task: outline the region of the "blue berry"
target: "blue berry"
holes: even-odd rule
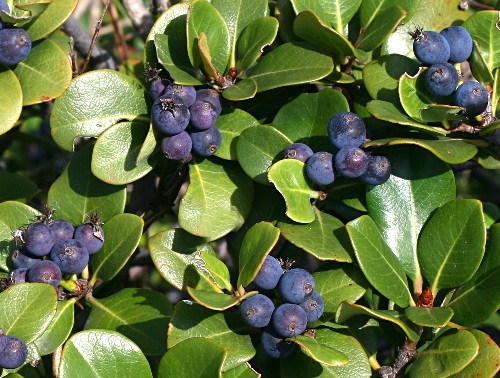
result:
[[[42,257],[33,255],[28,252],[25,247],[21,247],[21,248],[16,249],[13,253],[11,257],[13,263],[16,268],[29,268],[33,265],[38,261],[40,261]]]
[[[439,63],[431,65],[427,70],[425,76],[425,84],[428,91],[432,94],[438,96],[447,96],[453,93],[457,86],[459,80],[459,76],[457,71],[454,66],[449,63]]]
[[[197,91],[196,92],[196,100],[208,101],[209,102],[214,106],[218,116],[221,114],[222,107],[219,93],[216,90],[212,89],[201,89]]]
[[[80,241],[73,239],[65,239],[56,243],[52,249],[50,255],[50,259],[57,264],[63,273],[78,274],[82,272],[88,264],[89,260],[89,254],[87,248]]]
[[[198,130],[205,130],[213,126],[217,119],[218,115],[214,106],[210,102],[201,100],[196,100],[193,104],[189,109],[190,111],[190,121],[193,127]]]
[[[350,112],[342,112],[333,116],[330,120],[328,126],[328,135],[331,142],[335,147],[339,149],[353,147],[360,147],[365,142],[366,136],[366,127],[362,119],[357,114]]]
[[[274,331],[272,327],[268,327],[261,333],[261,344],[266,354],[273,358],[279,359],[284,358],[288,356],[292,353],[295,348],[296,343],[287,342]]]
[[[281,265],[277,259],[269,255],[268,255],[264,261],[259,271],[253,281],[256,286],[261,289],[266,290],[270,290],[274,289],[277,285],[283,273]]]
[[[158,78],[151,83],[149,91],[150,98],[154,101],[156,100],[165,93],[165,91],[169,84],[169,81],[165,79],[162,79],[158,77]]]
[[[361,176],[366,170],[368,165],[368,157],[366,153],[361,149],[357,148],[348,148],[339,150],[335,156],[334,161],[335,167],[338,173],[346,177],[352,178]]]
[[[13,284],[16,284],[26,282],[26,273],[28,270],[28,268],[17,268],[12,271],[9,276]]]
[[[0,64],[11,66],[18,64],[28,56],[31,50],[31,40],[28,34],[21,28],[11,26],[13,27],[5,27],[0,30]]]
[[[26,345],[23,340],[15,336],[0,335],[0,368],[9,369],[15,369],[23,365],[26,360],[28,356],[28,349]]]
[[[48,260],[41,260],[28,269],[26,276],[26,280],[29,282],[34,282],[45,283],[49,284],[53,286],[57,289],[58,286],[62,277],[62,273],[58,265],[52,261]]]
[[[188,108],[181,98],[175,95],[170,94],[159,97],[154,103],[152,109],[152,117],[154,125],[162,132],[168,135],[174,135],[184,131],[189,123],[190,115]]]
[[[72,224],[65,220],[61,219],[58,219],[53,221],[50,225],[50,227],[54,232],[56,236],[56,242],[66,239],[71,239],[73,236],[75,230]]]
[[[315,290],[310,297],[309,297],[303,302],[300,305],[305,312],[307,317],[307,323],[312,322],[318,320],[324,312],[324,302],[320,294]]]
[[[27,251],[32,254],[36,256],[44,256],[50,253],[51,248],[55,244],[56,240],[56,236],[53,230],[47,224],[43,223],[32,223],[23,234],[23,238],[25,242],[25,246]]]
[[[306,300],[315,290],[315,282],[311,274],[305,270],[300,268],[295,268],[287,271],[280,278],[278,285],[279,292],[283,300],[290,303],[299,304]]]
[[[1,17],[2,11],[6,11],[5,12],[10,14],[10,10],[8,5],[6,1],[7,0],[0,0],[0,30],[7,25],[1,21]]]
[[[249,325],[249,326],[261,328],[267,326],[269,323],[274,310],[274,305],[272,301],[266,296],[262,294],[257,294],[253,296],[245,299],[241,303],[239,309],[241,317],[245,323]]]
[[[172,85],[167,87],[165,91],[165,95],[175,94],[181,98],[188,108],[192,106],[196,99],[196,91],[194,87],[192,86],[174,85]]]
[[[277,307],[272,316],[271,322],[274,329],[278,335],[285,338],[294,337],[302,333],[306,329],[307,323],[307,316],[304,310],[297,304],[290,303],[286,303]]]
[[[365,172],[359,177],[361,181],[367,184],[374,185],[380,185],[386,182],[389,178],[391,174],[391,166],[390,162],[388,158],[384,156],[375,156],[369,155],[369,159],[368,166]]]
[[[168,159],[179,161],[184,160],[190,155],[192,147],[192,142],[191,137],[185,130],[180,133],[172,136],[168,136],[162,139],[161,146],[164,156]]]
[[[190,135],[192,140],[192,148],[195,153],[201,156],[209,156],[214,154],[218,150],[220,146],[222,141],[222,137],[220,131],[215,125],[206,130],[198,131],[193,130]]]
[[[417,59],[421,61],[423,65],[428,66],[438,63],[443,63],[448,61],[450,57],[450,47],[445,37],[438,33],[431,31],[423,31],[418,26],[415,31],[410,34],[414,40],[413,45],[413,51]]]
[[[455,93],[454,104],[463,108],[465,108],[464,115],[468,117],[472,117],[476,116],[480,114],[486,110],[488,104],[489,96],[487,91],[484,86],[477,82],[473,81],[465,82],[458,87]]]
[[[323,186],[329,185],[333,183],[335,179],[336,175],[333,166],[333,155],[328,152],[317,152],[312,155],[307,159],[306,164],[306,174],[315,184]]]
[[[301,161],[305,163],[308,158],[313,155],[313,151],[310,147],[303,143],[298,142],[290,145],[284,150],[283,157],[286,159],[295,159]]]
[[[467,29],[461,26],[451,26],[442,30],[440,34],[444,36],[448,43],[450,48],[450,56],[449,61],[455,63],[459,63],[463,62],[469,58],[472,52],[473,46],[473,41],[471,36]]]
[[[97,224],[89,223],[85,223],[77,227],[74,234],[74,239],[78,240],[86,247],[89,254],[92,255],[98,252],[102,248],[104,241],[104,232],[101,226]]]

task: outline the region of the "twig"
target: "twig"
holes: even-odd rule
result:
[[[111,21],[113,27],[115,39],[120,56],[121,63],[127,60],[127,46],[125,42],[123,31],[119,24],[119,17],[118,12],[114,3],[110,3],[109,10]]]
[[[72,76],[74,79],[77,75],[78,77],[78,72],[76,58],[76,53],[74,50],[74,39],[71,35],[70,37],[69,44],[70,46],[70,50],[69,57],[72,69]]]
[[[410,362],[417,353],[416,349],[417,343],[411,341],[406,338],[405,344],[400,348],[398,348],[398,354],[394,363],[392,366],[383,366],[380,370],[378,375],[382,378],[395,378],[401,375],[405,366]]]
[[[128,15],[131,20],[134,27],[137,31],[142,39],[145,41],[153,25],[154,21],[151,12],[146,8],[141,0],[122,0],[122,3]]]
[[[100,31],[103,20],[104,17],[111,2],[111,0],[107,0],[100,18],[99,19],[95,28],[94,34],[92,38],[91,44],[85,61],[82,70],[83,74],[86,70],[90,61],[91,55],[92,57],[92,52],[96,43],[99,32]]]
[[[473,0],[465,0],[461,1],[459,6],[462,10],[466,10],[471,6],[475,8],[487,10],[494,10],[495,8],[491,6],[484,4],[478,2]]]

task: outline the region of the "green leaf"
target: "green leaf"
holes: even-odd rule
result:
[[[346,355],[333,348],[319,343],[314,339],[310,337],[298,335],[294,338],[286,339],[289,341],[298,344],[302,349],[306,351],[308,355],[318,362],[324,365],[329,366],[341,366],[346,365],[349,361]]]
[[[455,179],[453,173],[448,166],[427,151],[407,146],[401,146],[387,151],[386,156],[391,160],[392,173],[390,179],[384,184],[369,189],[367,195],[367,206],[370,214],[385,241],[404,267],[407,275],[415,282],[419,281],[421,277],[417,254],[417,241],[423,226],[430,214],[439,207],[455,198]]]
[[[223,311],[229,308],[233,307],[237,305],[244,299],[249,295],[241,296],[237,296],[229,295],[222,293],[218,293],[211,291],[199,290],[188,287],[187,291],[192,298],[199,304],[209,309],[219,311]],[[254,294],[257,292],[252,292],[250,293]]]
[[[459,114],[463,109],[458,106],[446,105],[434,104],[430,104],[426,107],[420,109],[420,118],[424,123],[438,122],[442,123],[446,128],[448,124],[448,121],[455,120],[466,120],[466,118]]]
[[[239,81],[234,85],[224,90],[222,94],[223,97],[229,100],[235,101],[239,101],[253,98],[257,92],[257,85],[255,81],[251,78],[247,78]]]
[[[241,365],[229,370],[222,375],[223,378],[257,378],[259,377],[259,373],[255,370],[248,364],[241,364]]]
[[[364,31],[360,37],[359,43],[356,43],[356,47],[365,51],[373,51],[382,44],[387,37],[391,34],[407,15],[405,11],[399,6],[395,5],[383,11],[379,14],[366,26]]]
[[[0,135],[5,133],[14,127],[21,114],[23,102],[23,95],[20,83],[13,71],[4,66],[0,66],[0,100],[2,117],[0,119]]]
[[[92,305],[92,309],[84,327],[85,330],[98,329],[117,331],[131,340],[147,355],[163,355],[166,351],[166,339],[168,324],[173,311],[172,306],[168,299],[161,293],[145,289],[125,288],[117,293],[102,299],[92,298],[88,300]]]
[[[276,244],[280,234],[279,228],[275,227],[269,222],[259,222],[252,226],[247,232],[243,240],[239,256],[239,273],[237,287],[249,285],[253,280],[259,271],[267,256]]]
[[[138,247],[142,234],[144,224],[143,219],[133,214],[118,214],[107,221],[102,227],[106,238],[102,248],[99,252],[92,256],[91,261],[93,275],[92,282],[98,277],[105,281],[110,280],[118,274]]]
[[[152,375],[148,362],[137,345],[124,336],[117,332],[108,330],[90,330],[77,333],[70,338],[65,345],[62,354],[59,369],[59,377],[64,378],[84,377],[89,378],[120,378],[128,376],[150,378]]]
[[[209,49],[214,67],[221,74],[225,73],[226,67],[228,63],[230,54],[230,43],[229,30],[225,21],[215,7],[206,0],[195,0],[190,3],[189,11],[187,15],[187,38],[188,54],[190,61],[193,66],[197,67],[202,63],[200,52],[198,48],[198,40],[202,32],[206,35]]]
[[[301,95],[289,102],[278,111],[273,121],[273,125],[293,142],[301,142],[308,145],[314,151],[327,151],[331,148],[331,144],[328,139],[327,126],[330,119],[333,115],[345,111],[349,111],[349,106],[347,100],[341,92],[330,88],[326,88],[316,93],[305,93]]]
[[[144,165],[149,159],[153,159],[152,155],[158,152],[160,148],[163,135],[154,125],[152,122],[149,126],[148,132],[145,138],[144,137],[144,142],[138,151],[135,164],[138,166]],[[144,125],[141,126],[144,127]]]
[[[209,290],[218,292],[222,292],[213,278],[204,266],[204,261],[201,257],[202,252],[213,254],[215,253],[207,240],[190,234],[182,229],[170,229],[155,235],[149,239],[148,244],[153,262],[161,275],[173,286],[180,290],[184,290],[187,286],[203,290]]]
[[[55,101],[52,109],[50,122],[52,131],[52,136],[58,145],[70,152],[73,148],[73,140],[79,136],[94,137],[98,136],[108,128],[121,120],[137,120],[149,125],[149,106],[146,100],[145,90],[140,83],[126,75],[110,70],[103,69],[83,74],[74,79],[62,96]]]
[[[100,180],[93,175],[90,169],[92,154],[92,146],[90,143],[81,150],[74,154],[62,175],[57,178],[49,189],[47,203],[56,209],[55,218],[65,219],[74,225],[78,225],[88,220],[87,216],[95,212],[100,212],[101,220],[105,222],[114,216],[123,212],[125,207],[126,193],[126,186],[116,186],[105,183]]]
[[[338,219],[313,207],[315,215],[314,221],[306,225],[300,224],[285,220],[278,223],[282,236],[296,246],[311,254],[320,260],[331,260],[341,262],[352,262],[354,253],[343,223]]]
[[[160,153],[150,155],[148,159],[137,164],[142,147],[149,133],[149,124],[134,122],[121,122],[106,129],[99,137],[95,143],[91,166],[92,172],[96,177],[105,182],[115,185],[123,185],[137,180],[150,172],[162,157]]]
[[[448,307],[434,307],[430,308],[416,307],[410,307],[405,310],[405,314],[409,320],[418,325],[426,327],[443,327],[449,322],[453,315],[453,311]]]
[[[24,176],[16,173],[6,172],[0,172],[0,182],[8,182],[10,185],[4,185],[0,187],[0,202],[8,201],[9,200],[22,202],[26,202],[34,197],[38,190],[36,184]],[[1,84],[1,78],[0,81]]]
[[[312,189],[312,184],[305,174],[304,163],[298,160],[292,159],[284,159],[273,165],[269,171],[269,181],[273,183],[276,188],[281,194],[285,200],[287,208],[286,215],[292,220],[299,223],[310,223],[314,221],[316,216],[310,201],[311,198],[318,198],[321,193]]]
[[[47,284],[37,283],[20,283],[11,286],[6,290],[0,293],[0,314],[1,324],[0,326],[7,335],[11,335],[19,337],[27,344],[31,343],[41,336],[50,324],[56,312],[57,301],[58,297],[57,293],[53,286]]]
[[[249,71],[246,76],[253,79],[257,84],[258,92],[261,92],[280,87],[301,84],[321,79],[332,72],[333,68],[333,62],[331,57],[315,50],[312,45],[305,43],[286,43],[281,45],[264,56],[260,58],[258,64]]]
[[[226,371],[235,367],[251,359],[255,353],[250,337],[247,333],[250,329],[243,324],[238,313],[232,312],[221,313],[212,311],[194,303],[179,302],[176,306],[170,323],[167,341],[169,349],[183,341],[195,337],[206,337],[222,345],[229,350],[229,354],[222,367],[222,371]]]
[[[357,260],[361,269],[372,286],[385,296],[403,308],[407,307],[413,300],[409,290],[404,268],[396,256],[387,244],[379,232],[375,223],[369,216],[365,215],[346,224],[346,227],[352,242]]]
[[[479,349],[479,345],[475,338],[470,332],[463,330],[450,330],[435,340],[429,348],[417,354],[410,371],[410,377],[421,377],[425,376],[440,377],[448,377],[463,370],[466,366],[470,364],[478,354]]]
[[[476,200],[458,200],[449,202],[437,209],[428,220],[422,230],[418,246],[418,256],[424,277],[428,280],[434,295],[442,288],[449,288],[461,285],[469,281],[478,268],[484,254],[486,238],[486,228],[481,203]]]
[[[275,5],[275,9],[274,16],[278,19],[280,27],[279,27],[278,31],[280,38],[283,42],[296,42],[302,40],[296,36],[293,31],[293,23],[296,16],[291,0],[278,0]]]
[[[240,228],[250,210],[254,192],[252,181],[244,174],[236,163],[222,160],[193,158],[189,166],[190,170],[190,184],[179,205],[179,223],[182,228],[195,235],[212,240],[218,239],[231,231]]]
[[[473,40],[473,49],[471,55],[468,60],[471,62],[470,65],[471,70],[474,76],[479,82],[484,83],[493,83],[494,81],[493,75],[488,66],[488,62],[486,60],[487,56],[482,52],[479,46],[477,41]]]
[[[203,267],[205,271],[209,272],[212,278],[220,289],[226,290],[228,292],[234,292],[231,284],[229,271],[227,266],[218,257],[204,251],[200,253],[200,267]]]
[[[366,28],[369,24],[373,23],[373,20],[386,10],[396,5],[404,9],[407,14],[407,16],[404,21],[405,23],[410,20],[419,4],[420,0],[364,0],[361,4],[359,11],[361,27]]]
[[[219,129],[221,133],[223,142],[215,155],[223,159],[230,160],[236,160],[237,158],[236,148],[239,135],[246,129],[255,126],[259,125],[259,122],[250,114],[238,108],[232,108],[228,110],[224,110],[222,114],[216,119],[216,125]]]

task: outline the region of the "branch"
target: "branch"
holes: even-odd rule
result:
[[[400,376],[403,372],[404,367],[410,362],[417,353],[416,348],[417,343],[411,341],[407,339],[405,343],[401,348],[398,348],[398,354],[394,363],[392,366],[383,366],[380,370],[378,375],[382,378],[395,378]]]
[[[142,39],[145,41],[154,23],[153,18],[149,10],[146,8],[141,0],[122,0],[122,3],[128,15],[131,20],[134,27],[137,31]]]

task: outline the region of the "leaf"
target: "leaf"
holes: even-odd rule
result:
[[[448,121],[455,120],[465,120],[465,118],[458,113],[462,112],[462,108],[458,106],[444,105],[435,104],[431,104],[426,107],[420,109],[420,114],[419,118],[425,123],[436,122],[440,122],[447,128]]]
[[[216,283],[219,288],[227,291],[228,292],[234,292],[231,284],[229,271],[227,266],[217,257],[205,251],[200,253],[200,267],[204,268],[204,271],[208,272]]]
[[[123,74],[110,70],[103,69],[86,73],[75,78],[61,97],[56,100],[52,109],[50,121],[53,138],[59,146],[70,152],[73,148],[73,140],[79,136],[96,137],[109,127],[121,120],[138,121],[149,125],[149,106],[146,101],[144,89],[139,82]]]
[[[143,160],[140,164],[137,164],[142,147],[149,133],[149,126],[143,123],[133,122],[122,122],[108,128],[100,135],[95,144],[92,159],[91,169],[93,174],[102,181],[115,185],[122,185],[135,181],[144,176],[152,170],[162,156],[161,153],[151,154],[147,160]]]
[[[455,178],[449,167],[430,153],[424,150],[418,150],[414,147],[396,147],[385,154],[391,162],[392,172],[390,179],[384,184],[371,188],[367,193],[367,206],[370,214],[383,238],[405,269],[407,275],[415,282],[421,279],[419,264],[417,257],[417,241],[424,223],[433,211],[449,201],[455,199]]]
[[[143,219],[133,214],[128,214],[119,214],[114,216],[102,226],[105,236],[105,242],[102,249],[91,258],[91,262],[93,275],[91,281],[95,281],[98,277],[105,281],[108,281],[115,277],[125,265],[137,248],[141,239],[144,225]]]
[[[359,43],[356,43],[356,47],[365,51],[372,51],[379,47],[404,19],[407,14],[400,6],[395,5],[383,11],[374,18],[371,23],[368,24],[359,39]]]
[[[53,286],[47,284],[37,283],[20,283],[11,286],[6,290],[0,293],[0,315],[1,323],[0,328],[2,328],[5,334],[19,337],[27,344],[31,343],[41,336],[48,327],[56,312],[57,300],[57,293]]]
[[[435,307],[431,308],[415,307],[409,307],[405,310],[405,314],[409,320],[418,325],[426,327],[444,327],[451,319],[453,315],[453,311],[448,307]]]
[[[251,359],[255,353],[250,337],[247,333],[249,328],[243,324],[238,313],[230,312],[222,313],[212,311],[194,303],[190,304],[183,302],[179,302],[174,309],[174,313],[171,319],[167,341],[169,349],[183,341],[195,337],[205,337],[210,339],[215,342],[219,343],[229,350],[229,354],[222,367],[222,371],[226,371],[235,367]]]
[[[450,330],[438,338],[425,350],[417,354],[410,371],[410,377],[420,377],[424,376],[441,377],[448,377],[463,370],[466,366],[470,364],[478,354],[479,349],[479,345],[475,338],[470,332],[463,330]]]
[[[198,39],[198,47],[204,70],[206,77],[211,81],[217,80],[221,76],[217,69],[214,67],[210,53],[210,49],[207,38],[205,33],[201,32]]]
[[[273,125],[281,132],[293,142],[300,142],[306,144],[314,151],[327,151],[331,148],[331,144],[328,139],[327,126],[329,121],[332,116],[340,112],[349,111],[349,106],[347,100],[341,92],[330,88],[326,88],[316,93],[305,93],[290,101],[279,110],[273,121]]]
[[[481,203],[476,200],[459,200],[448,202],[435,211],[422,229],[418,245],[418,256],[424,277],[428,280],[434,295],[442,288],[449,288],[461,285],[469,281],[478,268],[484,254],[486,238],[486,228]]]
[[[13,71],[3,65],[0,69],[0,100],[2,117],[0,119],[0,135],[5,133],[14,127],[21,114],[23,99],[23,95],[20,83]]]
[[[259,222],[252,226],[247,232],[243,240],[239,256],[239,272],[237,285],[238,289],[241,286],[245,287],[251,283],[259,271],[267,256],[276,244],[280,235],[280,230],[268,222]]]
[[[320,260],[331,260],[341,262],[351,262],[354,255],[350,242],[343,223],[338,219],[313,207],[315,215],[314,221],[306,225],[298,224],[285,220],[278,223],[282,236],[296,246],[311,254]]]
[[[59,369],[59,377],[64,378],[83,376],[87,378],[118,378],[128,376],[152,378],[152,374],[148,363],[138,346],[124,336],[117,332],[108,330],[89,330],[76,333],[66,343],[62,353]],[[114,366],[111,371],[110,366]]]
[[[468,60],[472,63],[469,64],[474,76],[479,82],[484,83],[493,83],[494,81],[493,75],[488,66],[483,53],[477,42],[478,41],[473,40],[473,49],[471,55]]]
[[[174,377],[177,378],[189,378],[198,376],[215,377],[221,377],[221,369],[228,356],[228,349],[222,345],[210,339],[201,337],[194,337],[185,340],[179,343],[168,351],[161,359],[158,368],[158,376],[164,378]]]
[[[222,377],[225,378],[257,378],[259,377],[259,373],[250,366],[250,364],[242,364],[238,366],[223,373]]]
[[[420,0],[414,1],[416,0],[364,0],[361,4],[359,11],[361,27],[366,28],[370,24],[374,22],[374,19],[387,9],[396,5],[397,5],[404,9],[407,14],[404,23],[408,22],[410,20],[419,4]]]
[[[116,186],[105,183],[95,177],[92,173],[90,169],[92,154],[92,144],[89,144],[79,151],[75,153],[64,171],[56,180],[49,189],[47,203],[56,209],[55,218],[64,219],[74,225],[78,225],[88,220],[87,216],[95,212],[100,213],[102,222],[106,222],[112,217],[123,212],[125,207],[126,193],[126,186]]]
[[[333,63],[332,58],[314,49],[312,45],[305,43],[286,43],[278,47],[259,59],[258,64],[247,73],[246,77],[251,78],[257,83],[258,93],[280,87],[301,84],[321,79],[332,72],[333,68]]]
[[[349,361],[346,355],[339,351],[335,349],[328,346],[323,345],[319,343],[314,339],[306,336],[298,335],[295,338],[287,339],[289,341],[298,344],[301,348],[305,350],[310,357],[326,366],[341,366],[346,365]]]
[[[166,351],[166,339],[168,324],[173,311],[172,306],[167,298],[161,293],[145,289],[125,288],[117,293],[102,299],[92,298],[88,300],[92,305],[92,309],[83,330],[100,329],[119,332],[135,343],[147,355],[163,355]]]
[[[151,123],[146,136],[142,145],[139,150],[137,154],[136,163],[135,161],[136,166],[144,165],[149,159],[153,159],[152,155],[158,152],[160,148],[163,135],[154,125],[151,121]],[[144,125],[141,126],[144,127]]]
[[[294,159],[285,159],[278,162],[271,167],[268,174],[269,180],[281,194],[285,200],[287,208],[286,215],[292,220],[299,223],[309,223],[313,222],[316,216],[310,201],[311,198],[318,198],[321,193],[312,189],[312,184],[305,174],[304,163]]]
[[[26,202],[34,197],[38,190],[36,184],[32,181],[24,176],[20,174],[8,172],[0,172],[0,182],[8,182],[10,185],[5,185],[0,187],[0,202],[8,201],[9,200],[22,202]],[[1,84],[1,78],[0,81]]]
[[[249,295],[241,296],[242,297],[229,295],[222,293],[218,293],[211,291],[198,290],[188,287],[187,291],[192,298],[199,304],[206,308],[218,311],[223,311],[229,308],[233,307],[237,305],[244,299]],[[255,291],[250,293],[256,293]]]
[[[193,158],[190,164],[190,184],[179,205],[179,223],[182,228],[195,235],[212,240],[217,239],[238,228],[242,225],[249,212],[253,198],[253,186],[251,181],[241,170],[236,163],[227,161]]]
[[[253,98],[257,92],[257,85],[255,81],[251,78],[247,78],[239,81],[234,85],[224,90],[222,94],[223,97],[229,100],[235,101],[239,101]]]

